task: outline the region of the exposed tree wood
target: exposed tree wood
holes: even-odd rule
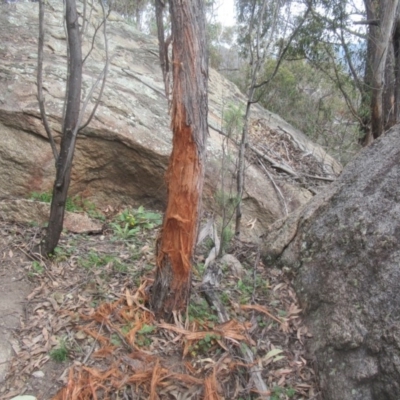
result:
[[[152,307],[158,317],[170,319],[173,313],[185,311],[188,302],[191,282],[192,257],[196,241],[201,207],[201,197],[204,178],[205,146],[208,129],[207,120],[207,86],[208,76],[207,49],[205,35],[204,5],[202,0],[170,0],[169,4],[171,17],[173,46],[172,66],[173,71],[172,111],[173,148],[166,177],[168,190],[168,202],[157,250],[157,270],[151,298]]]

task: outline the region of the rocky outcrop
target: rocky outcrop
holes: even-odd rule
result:
[[[23,199],[8,199],[0,201],[0,221],[21,223],[26,225],[37,224],[40,226],[44,226],[48,221],[48,217],[50,212],[50,204],[38,201]],[[103,228],[103,224],[99,221],[93,220],[84,212],[73,212],[65,211],[63,228],[71,232],[80,234],[85,233],[100,233]]]
[[[112,59],[106,88],[94,120],[82,133],[77,142],[70,192],[71,196],[79,194],[100,205],[128,203],[162,208],[166,197],[164,177],[171,148],[171,136],[167,102],[163,92],[163,84],[158,61],[158,47],[155,39],[137,31],[116,14],[111,14],[108,24],[108,46]],[[49,191],[53,184],[54,162],[48,140],[41,123],[36,96],[36,84],[38,9],[38,3],[17,3],[12,7],[3,6],[0,16],[0,175],[0,197],[24,196],[33,191]],[[285,214],[285,207],[290,212],[313,196],[297,178],[272,182],[259,167],[250,163],[246,171],[246,190],[244,198],[244,221],[257,220],[255,231],[261,230]],[[44,89],[48,118],[59,142],[60,118],[62,113],[66,71],[66,43],[64,29],[61,20],[62,2],[49,1],[46,13],[44,68]],[[336,177],[341,167],[319,147],[310,142],[299,132],[275,115],[255,106],[253,116],[255,120],[262,120],[271,132],[280,129],[300,152],[323,166],[325,176]],[[209,120],[212,126],[220,129],[227,104],[239,106],[245,101],[237,88],[215,72],[210,71]],[[220,178],[222,136],[211,128],[208,149],[207,176],[204,194],[205,203],[211,204]],[[84,96],[88,94],[104,65],[104,44],[100,34],[96,39],[94,48],[84,67]],[[83,54],[89,53],[91,41],[86,38]],[[287,205],[282,207],[282,194],[287,200]],[[89,36],[94,30],[89,24]]]
[[[263,252],[268,263],[274,262],[291,269],[295,276],[295,287],[309,327],[314,337],[309,346],[311,354],[316,358],[323,398],[327,400],[400,400],[400,162],[400,126],[396,126],[360,154],[354,161],[347,165],[340,178],[323,193],[319,194],[304,207],[286,220],[275,223],[266,237]]]

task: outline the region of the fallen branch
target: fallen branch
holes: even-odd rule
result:
[[[280,189],[276,184],[275,181],[267,169],[264,165],[259,159],[259,163],[269,178],[273,185],[278,195],[282,200],[286,217],[288,214],[288,210],[286,202],[284,197]]]
[[[248,148],[254,152],[258,156],[269,162],[274,169],[278,169],[292,176],[296,179],[300,179],[303,177],[320,180],[332,182],[336,180],[335,178],[324,177],[313,175],[306,174],[302,173],[303,174],[298,174],[294,171],[288,166],[283,164],[278,163],[272,158],[268,156],[264,153],[247,143]],[[210,124],[209,123],[209,127],[218,133],[224,136],[229,138],[237,145],[239,144],[235,140],[231,138],[221,130],[217,128]],[[296,141],[290,133],[280,127],[277,127],[284,132],[289,134],[294,142],[300,147],[301,147],[298,141]]]

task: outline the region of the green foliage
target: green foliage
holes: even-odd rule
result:
[[[204,338],[200,340],[189,348],[189,353],[194,357],[200,354],[204,355],[208,353],[217,343],[217,341],[221,339],[221,335],[214,334],[210,333],[212,334],[206,334]]]
[[[226,192],[222,190],[216,190],[214,197],[215,201],[218,208],[218,214],[222,215],[220,224],[221,240],[220,247],[221,245],[221,250],[220,255],[225,250],[231,241],[234,235],[234,233],[231,227],[231,222],[234,215],[236,207],[239,201],[237,196]]]
[[[245,277],[242,279],[238,280],[236,287],[240,294],[240,302],[241,304],[245,304],[249,302],[251,298],[253,292],[254,284],[249,278]]]
[[[118,238],[124,240],[131,239],[139,232],[143,229],[152,229],[161,224],[162,222],[162,218],[160,213],[151,212],[145,210],[143,206],[140,206],[137,210],[133,210],[127,209],[118,215],[115,221],[110,224],[114,231],[114,235]]]
[[[130,224],[129,223],[125,223],[125,224],[121,226],[121,224],[117,223],[110,223],[111,227],[113,228],[114,234],[118,239],[123,240],[127,240],[132,238],[140,231],[140,227],[138,227],[130,228]]]
[[[123,271],[126,267],[120,262],[118,258],[112,255],[100,255],[94,251],[90,251],[85,257],[79,258],[78,263],[80,266],[86,269],[99,268],[106,266],[108,264],[112,264],[114,268],[118,271]]]
[[[218,322],[218,318],[210,307],[205,299],[192,299],[189,305],[188,309],[189,321],[197,321],[202,324],[214,326],[213,325]]]
[[[224,227],[223,227],[222,231],[221,240],[221,245],[223,249],[227,249],[226,248],[230,243],[233,237],[234,237],[234,233],[230,226],[229,225]]]
[[[197,263],[195,267],[199,275],[199,276],[203,276],[205,271],[205,264],[203,263]]]
[[[43,202],[47,203],[51,203],[52,197],[52,193],[50,192],[32,192],[29,197],[29,199]]]
[[[254,280],[252,277],[245,275],[241,280],[240,278],[236,284],[236,289],[240,294],[240,303],[245,304],[249,302],[255,290],[258,294],[258,295],[262,294],[267,295],[268,293],[268,288],[265,281],[260,277],[257,276]]]
[[[60,247],[56,247],[53,252],[54,253],[50,255],[49,258],[56,262],[67,261],[70,256],[73,250],[71,249],[68,251],[63,248]]]
[[[102,220],[106,220],[105,219],[104,215],[100,212],[96,210],[95,204],[77,195],[73,197],[67,197],[65,206],[65,210],[71,212],[86,212],[90,217]],[[32,192],[29,197],[29,199],[43,202],[47,203],[51,203],[52,199],[52,192]]]
[[[118,347],[122,345],[122,342],[120,338],[117,334],[113,333],[110,338],[110,343],[114,346]]]
[[[357,142],[358,136],[358,125],[337,85],[328,78],[324,72],[314,67],[308,62],[302,60],[298,61],[283,61],[275,77],[268,86],[268,90],[258,92],[256,97],[260,96],[260,103],[269,110],[276,113],[308,136],[314,141],[321,145],[332,155],[342,163],[347,163],[359,147]],[[349,93],[349,100],[358,103],[357,94],[352,87],[351,81],[345,73],[338,71],[342,81],[342,87]],[[262,79],[269,77],[276,66],[276,60],[269,60],[265,66]]]
[[[229,295],[225,292],[221,292],[220,297],[220,299],[223,305],[226,307],[230,305],[230,300]]]
[[[137,332],[135,343],[140,347],[146,347],[150,345],[151,345],[152,341],[151,334],[152,333],[157,329],[154,325],[150,325],[144,324],[142,328]]]
[[[144,324],[142,328],[138,331],[138,335],[139,334],[143,335],[151,333],[157,328],[153,325],[150,325]]]
[[[291,387],[287,388],[284,388],[280,386],[274,386],[272,389],[272,393],[270,399],[271,400],[278,400],[290,398],[294,397],[296,393],[295,389]]]
[[[229,136],[232,134],[235,136],[239,134],[242,130],[243,126],[245,111],[243,104],[235,105],[237,104],[229,103],[224,111],[224,126],[225,130]]]
[[[31,272],[29,274],[30,276],[39,275],[43,274],[44,270],[44,268],[42,264],[38,261],[33,261],[32,264]]]
[[[50,351],[49,355],[51,359],[57,362],[65,362],[68,358],[68,350],[66,346],[65,340],[61,340],[58,345],[57,347]]]

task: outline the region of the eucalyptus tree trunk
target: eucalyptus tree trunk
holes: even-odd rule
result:
[[[59,155],[56,164],[56,179],[53,188],[53,192],[49,222],[45,239],[43,253],[48,254],[53,252],[58,243],[62,231],[65,207],[70,181],[72,162],[68,162],[69,154],[73,150],[75,143],[75,133],[79,120],[81,100],[82,74],[82,60],[81,39],[76,4],[76,0],[65,0],[66,4],[66,24],[69,53],[68,64],[69,76],[67,80],[67,89],[66,110],[62,130],[62,136]]]
[[[400,2],[399,2],[396,13],[395,18],[392,41],[393,47],[394,69],[394,83],[393,98],[394,96],[393,124],[400,123]]]
[[[191,281],[192,257],[197,237],[201,205],[201,199],[204,177],[207,128],[207,93],[208,71],[204,5],[203,0],[169,0],[172,29],[172,72],[173,80],[172,95],[171,124],[173,132],[173,148],[166,177],[168,190],[168,201],[161,234],[157,244],[157,269],[151,297],[151,305],[157,316],[168,320],[174,312],[183,312],[187,307],[190,293]]]
[[[65,19],[67,35],[67,61],[68,67],[67,71],[66,95],[62,120],[62,135],[59,153],[49,124],[47,120],[43,90],[44,8],[45,10],[44,0],[39,0],[39,26],[37,82],[38,92],[38,100],[42,122],[50,142],[56,163],[56,177],[53,189],[51,208],[47,232],[41,251],[43,255],[51,254],[57,245],[62,231],[64,215],[71,175],[72,164],[77,136],[80,130],[88,126],[95,114],[104,90],[110,60],[108,56],[108,44],[106,32],[106,22],[111,9],[109,9],[107,14],[102,0],[99,1],[103,15],[103,19],[96,28],[92,41],[94,42],[97,33],[103,26],[104,44],[104,49],[106,61],[104,68],[89,92],[81,108],[82,69],[85,61],[93,50],[93,45],[86,56],[82,59],[82,37],[86,29],[88,19],[86,14],[87,6],[86,0],[84,0],[83,15],[81,15],[82,27],[79,26],[76,0],[65,0]],[[86,122],[82,123],[83,116],[96,88],[101,81],[101,86],[93,107]]]
[[[386,117],[388,116],[389,110],[384,109],[384,99],[383,99],[385,84],[385,71],[387,66],[388,54],[390,54],[389,49],[392,44],[393,31],[396,13],[399,0],[364,0],[367,12],[367,18],[380,20],[378,28],[370,24],[368,38],[371,51],[370,65],[371,71],[371,132],[374,139],[382,135],[384,131]]]

